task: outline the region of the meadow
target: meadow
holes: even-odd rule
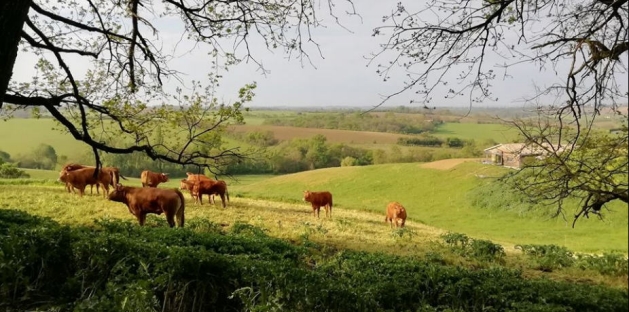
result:
[[[566,219],[549,217],[553,207],[526,208],[512,195],[486,191],[496,189],[496,179],[510,169],[480,164],[479,159],[450,159],[428,163],[406,163],[328,168],[283,175],[255,175],[221,176],[229,185],[230,199],[226,210],[211,204],[195,205],[186,191],[186,228],[169,230],[163,216],[150,215],[143,229],[123,204],[111,202],[96,194],[81,197],[65,192],[56,170],[25,169],[29,179],[0,179],[0,261],[6,266],[0,272],[0,297],[13,308],[33,310],[70,306],[75,310],[145,309],[162,310],[190,309],[304,311],[335,306],[341,311],[408,311],[563,310],[626,310],[628,215],[626,205],[614,203],[604,211],[605,220],[583,219],[572,229],[569,210]],[[412,150],[394,143],[403,134],[271,126],[263,125],[265,119],[295,116],[295,111],[246,112],[247,125],[234,126],[235,131],[272,131],[279,141],[324,134],[330,142],[370,148]],[[0,149],[13,155],[28,152],[41,143],[53,145],[59,155],[73,156],[87,148],[61,132],[53,131],[52,119],[13,119],[0,124]],[[501,125],[470,122],[445,122],[431,134],[441,138],[456,137],[481,141],[515,140],[515,133]],[[303,190],[330,190],[334,195],[333,218],[314,218],[310,205],[302,201]],[[393,200],[401,202],[410,214],[404,229],[392,229],[384,221],[385,204]],[[181,177],[174,176],[160,187],[177,188]],[[346,300],[365,293],[375,294],[373,301]],[[124,185],[140,186],[139,177],[129,176]],[[217,272],[214,276],[198,279],[203,272]],[[437,147],[424,149],[442,153],[449,150]],[[242,145],[238,141],[227,139],[228,145]]]

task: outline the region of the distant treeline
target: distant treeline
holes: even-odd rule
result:
[[[264,120],[263,124],[268,125],[314,128],[381,132],[411,134],[417,134],[431,131],[444,122],[436,116],[427,116],[420,115],[404,116],[390,112],[377,114],[371,113],[364,114],[359,112],[354,113],[300,113],[295,117],[270,118]]]
[[[309,139],[295,139],[279,142],[270,131],[258,131],[247,133],[231,133],[225,134],[232,138],[250,145],[257,151],[253,156],[234,162],[219,170],[224,174],[285,174],[323,168],[346,166],[360,166],[376,164],[412,162],[426,162],[443,159],[482,156],[482,147],[491,143],[478,144],[473,140],[464,141],[455,137],[443,140],[429,136],[424,136],[403,140],[397,143],[408,145],[418,145],[422,147],[402,149],[395,145],[387,149],[370,149],[353,147],[342,143],[329,143],[324,135],[317,135]],[[139,177],[143,170],[168,173],[172,176],[181,177],[187,172],[200,172],[199,167],[177,165],[161,161],[154,161],[142,153],[124,154],[109,154],[103,153],[100,158],[105,166],[117,166],[124,176]],[[66,163],[73,162],[84,164],[94,164],[94,157],[90,149],[86,149],[73,155],[57,155],[53,146],[42,144],[29,153],[12,156],[6,153],[2,154],[6,163],[12,163],[22,168],[57,170]],[[425,147],[438,147],[432,150]]]

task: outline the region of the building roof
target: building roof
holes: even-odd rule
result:
[[[485,153],[494,153],[498,152],[525,155],[542,155],[548,153],[545,149],[539,146],[531,146],[524,143],[509,143],[507,144],[500,144],[484,149]],[[558,149],[555,147],[547,146],[553,149]],[[559,150],[563,150],[565,148],[559,148]]]

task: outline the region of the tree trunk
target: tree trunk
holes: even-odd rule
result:
[[[14,64],[17,56],[19,42],[21,38],[21,34],[32,0],[0,0],[0,108],[2,108],[3,100],[7,90],[9,82],[12,76]]]

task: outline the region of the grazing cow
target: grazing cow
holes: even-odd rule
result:
[[[303,192],[303,200],[311,203],[313,210],[313,216],[319,218],[319,214],[321,206],[325,206],[324,207],[326,213],[326,217],[328,217],[328,211],[331,219],[333,202],[331,193],[327,191],[319,192],[311,192],[307,190]]]
[[[121,178],[125,180],[128,179],[119,173],[119,168],[110,166],[108,167],[102,167],[101,169],[107,172],[109,172],[112,176],[111,182],[110,186],[114,187],[118,184]],[[93,166],[89,166],[73,163],[68,164],[64,165],[61,171],[73,171],[78,169],[87,168],[96,168]],[[72,189],[72,193],[74,191],[68,183],[66,183],[66,187],[69,193]],[[97,194],[99,194],[99,186],[100,185],[96,184],[97,188]],[[91,193],[93,193],[93,183],[90,189]]]
[[[385,222],[390,222],[392,228],[393,226],[393,221],[395,221],[395,227],[404,227],[407,216],[405,208],[401,204],[397,202],[391,202],[387,205],[386,212]],[[401,221],[399,226],[398,221]]]
[[[180,185],[179,189],[182,190],[188,190],[190,193],[196,204],[198,201],[198,194],[194,193],[192,193],[194,182],[195,181],[188,181],[187,179],[183,179],[180,181]]]
[[[95,168],[84,168],[71,171],[64,171],[60,172],[59,181],[63,182],[79,190],[79,194],[82,198],[84,192],[87,185],[92,185],[96,184],[98,189],[98,185],[101,185],[105,191],[104,195],[106,196],[109,192],[109,186],[111,183],[112,176],[111,173],[101,169],[98,173],[98,177],[94,177]]]
[[[212,181],[217,181],[208,177],[203,174],[195,174],[188,172],[186,172],[187,178],[186,180],[192,182],[203,180]],[[210,195],[209,196],[209,200],[211,204],[215,204],[214,195],[214,194]],[[191,194],[195,200],[196,203],[196,199],[195,195]],[[187,188],[183,188],[179,187],[184,190]],[[183,186],[183,184],[180,185]],[[191,187],[190,190],[191,192]]]
[[[200,180],[194,182],[191,186],[191,194],[193,197],[197,196],[195,199],[195,203],[197,203],[196,199],[198,199],[198,203],[202,205],[202,197],[205,193],[209,196],[215,194],[219,195],[221,199],[223,208],[226,208],[226,202],[225,204],[226,197],[229,202],[229,195],[227,189],[227,185],[225,181],[220,180],[216,181],[212,180]],[[188,181],[188,185],[190,186],[190,182]]]
[[[144,225],[147,213],[152,213],[160,215],[164,212],[168,223],[171,228],[175,226],[175,216],[176,218],[178,227],[184,227],[185,211],[185,200],[183,195],[178,189],[165,189],[137,187],[128,187],[118,184],[112,193],[108,197],[110,201],[118,202],[126,204],[129,210],[137,219],[140,226]]]
[[[141,178],[142,186],[144,187],[148,186],[149,187],[157,187],[158,184],[167,182],[169,180],[168,175],[167,173],[159,173],[153,172],[146,170],[144,170],[141,174]]]

